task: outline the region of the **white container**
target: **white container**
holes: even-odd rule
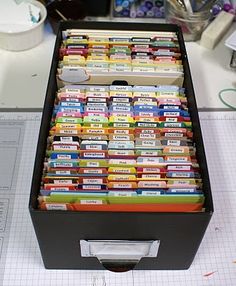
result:
[[[20,51],[29,49],[34,47],[38,45],[43,40],[44,28],[44,24],[47,14],[46,7],[45,9],[44,5],[39,2],[34,0],[29,0],[31,1],[26,1],[36,6],[40,9],[40,20],[39,22],[35,24],[27,30],[20,31],[16,32],[8,32],[2,31],[0,26],[0,48],[7,50],[14,51]]]

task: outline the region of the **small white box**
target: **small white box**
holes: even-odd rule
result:
[[[227,30],[230,26],[233,21],[234,17],[234,15],[226,12],[225,11],[221,11],[216,18],[216,19],[211,22],[206,29],[202,34],[200,44],[205,47],[209,49],[213,49],[223,36],[226,32]]]

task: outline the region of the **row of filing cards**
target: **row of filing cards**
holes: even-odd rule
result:
[[[59,69],[61,73],[65,73],[72,68],[83,67],[87,73],[127,72],[147,73],[166,72],[178,72],[182,73],[183,71],[180,49],[176,33],[174,32],[156,32],[155,36],[117,36],[113,34],[113,36],[81,34],[81,31],[77,30],[67,30],[63,32],[63,40],[60,49],[60,58]]]
[[[157,86],[101,85],[68,85],[59,89],[56,98],[47,145],[42,181],[39,198],[40,209],[53,210],[97,211],[184,212],[203,211],[204,197],[202,190],[202,182],[196,155],[196,147],[193,141],[192,124],[184,89],[174,85],[170,86],[161,85]]]

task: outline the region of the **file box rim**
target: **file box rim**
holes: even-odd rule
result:
[[[43,111],[38,142],[33,174],[29,204],[30,211],[42,211],[37,209],[37,198],[40,184],[43,165],[44,155],[48,133],[49,126],[54,102],[54,96],[51,94],[55,94],[57,89],[56,76],[58,61],[58,52],[62,37],[61,31],[72,28],[79,29],[94,29],[95,26],[97,30],[111,30],[150,31],[159,31],[176,32],[179,42],[181,51],[184,70],[184,86],[186,89],[186,93],[190,102],[190,112],[193,119],[194,140],[198,142],[197,154],[203,178],[203,186],[206,199],[205,204],[206,208],[204,213],[212,214],[214,210],[209,178],[206,159],[201,130],[200,128],[200,124],[194,92],[192,80],[185,46],[181,29],[179,26],[172,24],[161,24],[139,23],[99,22],[67,21],[61,21],[59,27],[54,49],[52,61]],[[53,213],[58,211],[49,211]],[[179,214],[174,212],[170,214]],[[198,213],[193,213],[191,214],[195,215]],[[97,215],[100,212],[96,212]]]

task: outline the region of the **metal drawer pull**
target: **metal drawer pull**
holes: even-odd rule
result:
[[[103,266],[109,270],[116,271],[127,271],[135,267],[142,257],[157,257],[158,250],[160,242],[159,240],[142,241],[122,240],[80,240],[81,254],[82,257],[97,257],[99,261],[103,264]]]

